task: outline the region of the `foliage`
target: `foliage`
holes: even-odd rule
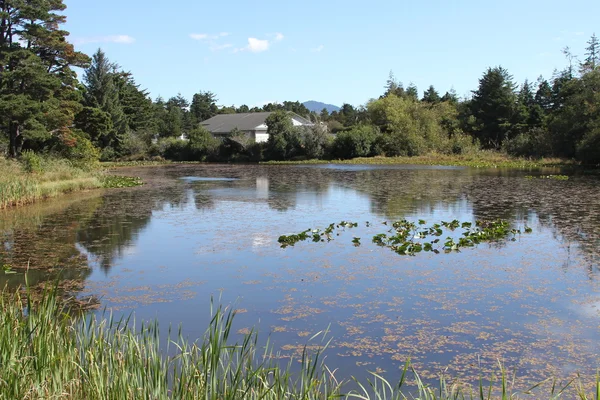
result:
[[[0,157],[0,209],[32,203],[50,197],[54,197],[66,192],[101,187],[98,171],[87,168],[81,168],[75,165],[71,161],[40,156],[27,150],[24,154],[27,161],[20,162]],[[36,173],[28,173],[27,170],[31,171]]]
[[[60,13],[66,8],[61,0],[32,2],[12,1],[3,1],[0,16],[0,130],[9,140],[9,156],[16,157],[29,139],[46,138],[55,135],[68,134],[73,123],[74,116],[81,107],[79,94],[75,89],[77,81],[71,66],[85,67],[89,59],[84,54],[74,51],[73,46],[66,41],[67,32],[60,27],[67,19]]]
[[[187,151],[188,155],[186,159],[191,160],[202,161],[216,157],[219,145],[219,141],[213,137],[204,127],[198,127],[189,132],[187,144]]]
[[[381,247],[385,247],[401,255],[409,255],[413,256],[420,252],[447,253],[458,251],[462,248],[475,246],[481,243],[508,239],[515,242],[516,235],[521,235],[521,230],[510,227],[509,223],[504,220],[487,221],[461,222],[454,220],[449,222],[443,221],[436,223],[429,227],[424,226],[427,222],[419,219],[417,223],[406,220],[402,220],[391,223],[391,234],[380,233],[373,236],[372,242]],[[358,227],[357,223],[343,221],[338,224],[332,223],[325,230],[311,229],[292,235],[283,235],[279,237],[278,242],[284,248],[309,239],[313,242],[330,242],[336,229]],[[356,246],[360,246],[360,238],[354,237],[352,243]],[[532,233],[531,228],[524,226],[524,233]],[[460,235],[452,234],[457,229],[464,230]],[[448,235],[445,239],[441,239],[444,232]],[[432,240],[425,240],[432,237]]]
[[[302,127],[298,128],[301,136],[300,142],[303,144],[303,150],[306,157],[310,159],[315,159],[322,158],[327,153],[331,140],[330,136],[325,125],[317,123],[309,127]]]
[[[509,154],[515,156],[542,157],[551,155],[552,151],[551,144],[548,140],[548,135],[547,131],[541,128],[533,128],[526,132],[518,134],[514,137],[504,141],[502,147]]]
[[[41,162],[41,158],[36,154],[32,151],[28,150],[22,153],[20,159],[24,170],[28,173],[39,173],[43,172]]]
[[[289,159],[297,155],[301,155],[303,145],[302,136],[299,130],[294,127],[290,115],[285,111],[280,110],[274,112],[266,118],[267,130],[269,137],[267,143],[267,150],[269,158],[277,160]]]
[[[133,187],[143,185],[143,183],[140,177],[134,177],[115,175],[106,175],[101,178],[103,188],[120,188]]]
[[[372,155],[377,140],[379,135],[378,129],[372,126],[366,125],[359,125],[348,131],[339,132],[336,136],[332,144],[332,148],[331,152],[333,157],[343,159],[349,159],[357,157],[366,157]]]

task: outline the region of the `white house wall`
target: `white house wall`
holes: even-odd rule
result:
[[[256,143],[267,142],[269,135],[266,130],[256,130],[255,133],[255,141]]]

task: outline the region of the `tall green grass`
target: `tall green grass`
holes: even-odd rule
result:
[[[300,358],[281,365],[271,345],[259,346],[256,333],[251,332],[232,344],[232,326],[235,313],[218,306],[211,309],[212,317],[205,335],[197,342],[190,343],[182,337],[181,331],[168,333],[176,338],[162,342],[157,322],[144,323],[137,327],[131,319],[116,320],[111,317],[68,313],[61,304],[53,291],[47,291],[35,301],[28,291],[24,294],[5,289],[0,298],[0,399],[293,399],[319,399],[342,398],[371,399],[512,399],[520,397],[511,391],[510,380],[502,367],[500,378],[488,385],[481,382],[472,389],[441,377],[438,385],[430,386],[422,382],[408,361],[394,386],[378,374],[364,381],[338,380],[324,362],[321,350],[311,354],[305,349]],[[596,384],[596,392],[589,397],[583,385],[571,382],[559,389],[554,383],[545,396],[534,391],[539,384],[532,388],[535,398],[555,399],[563,395],[565,388],[571,386],[578,399],[600,399],[600,385]],[[321,349],[327,348],[324,332],[311,340],[322,338]],[[344,394],[346,385],[351,385],[355,388]],[[533,398],[525,392],[522,398]],[[411,385],[407,386],[409,374]]]
[[[41,199],[58,196],[63,193],[75,191],[103,187],[98,171],[93,169],[87,169],[75,166],[67,160],[61,159],[42,158],[36,159],[35,165],[20,162],[0,157],[0,209],[32,203]]]

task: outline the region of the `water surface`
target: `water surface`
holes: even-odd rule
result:
[[[382,371],[393,380],[409,356],[425,378],[433,378],[446,366],[450,375],[472,379],[495,368],[499,359],[525,383],[555,375],[565,377],[577,371],[592,377],[599,365],[600,290],[598,264],[600,237],[600,181],[595,176],[574,176],[566,181],[524,178],[543,172],[420,166],[321,166],[185,165],[120,170],[125,174],[142,176],[148,185],[137,188],[86,193],[2,213],[0,262],[21,269],[31,265],[30,278],[35,283],[61,276],[73,283],[78,295],[99,297],[101,304],[123,314],[134,310],[138,319],[158,318],[161,324],[183,325],[186,336],[196,340],[206,328],[211,296],[239,310],[235,328],[241,333],[254,326],[274,343],[284,358],[297,353],[313,334],[329,327],[328,365],[339,370],[338,375],[365,377],[368,371]],[[431,224],[444,220],[508,219],[516,227],[532,226],[533,234],[517,236],[517,242],[496,242],[450,254],[401,256],[370,243],[372,236],[390,228],[382,222],[423,219]],[[343,232],[330,243],[302,243],[282,250],[276,241],[279,236],[344,220],[358,222],[360,226]],[[0,275],[0,283],[18,284],[24,275]],[[353,247],[352,237],[361,237],[362,246]]]

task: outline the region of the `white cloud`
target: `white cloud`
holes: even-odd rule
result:
[[[108,43],[127,44],[131,44],[135,42],[135,38],[131,36],[127,35],[111,35],[107,36],[100,36],[80,38],[74,38],[73,43],[78,45],[94,43]]]
[[[208,34],[203,34],[193,33],[189,35],[190,37],[191,38],[195,40],[203,40],[208,38]]]
[[[222,37],[225,37],[230,35],[230,33],[228,32],[221,32],[217,34],[196,33],[192,33],[189,35],[192,39],[201,41],[209,39],[210,40],[216,40]]]
[[[252,38],[248,38],[248,45],[246,49],[252,52],[258,53],[259,52],[263,52],[269,49],[270,44],[268,40],[262,40],[255,38],[250,37]]]
[[[284,35],[280,33],[275,34],[270,35],[266,35],[273,39],[260,39],[253,37],[248,37],[248,45],[244,47],[234,49],[233,52],[234,53],[245,51],[249,51],[254,53],[258,53],[266,51],[270,49],[271,45],[284,39]]]
[[[227,44],[223,44],[221,45],[213,43],[213,44],[210,45],[209,48],[211,51],[218,51],[233,47],[233,45],[228,43]]]
[[[321,45],[317,46],[319,47],[313,48],[310,50],[313,52],[322,52],[320,51],[324,50],[325,46],[321,44]]]

